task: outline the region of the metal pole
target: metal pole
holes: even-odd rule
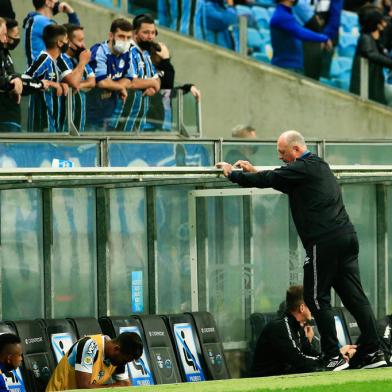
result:
[[[362,57],[360,59],[360,94],[361,98],[366,99],[368,99],[369,95],[369,63],[367,59]]]
[[[69,134],[72,136],[80,136],[78,130],[73,122],[73,90],[74,89],[70,88],[67,97],[67,121]]]
[[[245,58],[247,55],[248,50],[247,43],[247,18],[244,16],[240,16],[239,19],[239,35],[240,51],[240,55],[244,56]]]

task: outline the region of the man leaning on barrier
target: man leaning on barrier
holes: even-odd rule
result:
[[[321,337],[321,346],[325,359],[326,366],[332,370],[337,369],[341,370],[349,367],[339,350],[338,340],[333,313],[331,307],[331,288],[333,287],[346,307],[356,320],[363,336],[363,344],[358,348],[357,357],[361,363],[361,368],[374,368],[387,365],[381,348],[376,326],[375,318],[368,299],[363,290],[360,279],[358,260],[359,247],[356,233],[344,206],[340,188],[335,177],[328,164],[322,159],[308,150],[303,136],[298,131],[287,131],[281,134],[277,142],[278,157],[286,164],[274,170],[259,171],[247,161],[237,161],[234,166],[225,162],[218,163],[217,167],[223,169],[223,173],[233,182],[245,187],[273,188],[288,195],[291,213],[299,235],[306,251],[306,257],[304,263],[304,298],[316,321]],[[235,167],[243,170],[236,172]]]
[[[71,389],[88,389],[103,388],[112,378],[114,382],[106,387],[131,386],[127,369],[127,363],[139,359],[143,351],[143,346],[142,341],[139,335],[133,332],[124,332],[114,339],[111,339],[107,336],[101,334],[85,337],[76,342],[64,356],[58,364],[46,388],[46,392],[59,391]]]

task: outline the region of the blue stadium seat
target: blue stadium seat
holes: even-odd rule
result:
[[[343,29],[344,32],[349,33],[358,33],[359,29],[359,26],[358,15],[355,13],[343,10],[342,12],[341,19],[341,25]]]
[[[254,51],[261,51],[261,48],[263,44],[263,40],[261,38],[260,34],[258,30],[252,28],[248,28],[247,35],[247,37],[248,47]]]
[[[252,58],[259,62],[268,63],[272,62],[271,61],[271,59],[264,53],[256,52],[252,54]]]
[[[265,44],[268,43],[268,45],[271,41],[270,29],[260,29],[259,31],[261,38]]]
[[[255,4],[260,5],[266,7],[270,7],[275,5],[275,1],[273,0],[256,0]]]
[[[246,16],[247,18],[251,18],[252,16],[252,11],[250,7],[242,5],[236,5],[235,8],[238,16]]]
[[[332,62],[331,67],[331,78],[333,81],[334,86],[338,87],[347,91],[349,90],[350,79],[351,77],[352,62],[353,62],[352,58],[342,57],[335,57]]]
[[[341,34],[339,40],[338,50],[339,56],[352,58],[355,54],[355,52],[358,40],[358,37],[355,36],[351,34],[347,33],[348,34]]]
[[[103,332],[113,338],[124,332],[134,332],[138,334],[142,340],[143,344],[143,353],[141,358],[136,361],[128,362],[128,371],[132,385],[139,386],[153,385],[157,382],[155,382],[151,364],[151,360],[143,330],[143,328],[139,320],[132,316],[116,317],[108,317],[104,316],[99,319],[100,324]]]
[[[266,8],[254,6],[255,7],[252,7],[253,18],[254,18],[260,30],[261,29],[269,29],[269,25],[271,17],[271,16],[267,9]]]

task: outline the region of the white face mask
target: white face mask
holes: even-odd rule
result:
[[[131,41],[129,40],[124,40],[126,41],[120,40],[114,40],[113,43],[113,48],[116,52],[121,54],[126,52],[130,49]]]

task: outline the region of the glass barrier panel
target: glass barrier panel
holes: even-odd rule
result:
[[[53,229],[52,268],[53,290],[54,295],[53,304],[54,317],[81,316],[91,316],[96,314],[97,306],[97,299],[96,284],[97,280],[96,265],[96,226],[95,213],[96,209],[94,189],[86,188],[75,188],[71,189],[53,189],[52,194]]]
[[[353,144],[347,143],[335,144],[331,143],[327,143],[325,148],[326,154],[326,159],[329,164],[342,165],[353,165],[357,164],[368,165],[391,165],[392,144],[384,143],[377,144],[369,143],[357,143]]]
[[[179,187],[165,186],[167,187],[156,187],[156,240],[157,274],[157,284],[158,312],[162,314],[167,313],[175,313],[191,311],[190,265],[189,235],[188,191],[193,189],[189,187]]]
[[[62,144],[47,142],[12,142],[8,143],[0,143],[0,168],[10,168],[15,167],[20,168],[43,167],[51,167],[55,159],[60,160],[71,161],[75,167],[92,167],[99,166],[98,143],[60,143]]]
[[[195,109],[196,103],[195,98],[189,93],[185,95],[186,99],[184,99],[182,94],[176,89],[172,90],[163,89],[153,96],[143,96],[142,90],[128,90],[128,95],[124,102],[118,95],[99,88],[95,88],[86,93],[86,105],[85,112],[86,120],[84,129],[78,128],[82,132],[112,132],[138,134],[144,135],[150,133],[181,133],[183,127],[189,134],[199,134],[198,121],[198,113]],[[186,114],[186,120],[181,119]]]
[[[147,232],[145,188],[113,189],[109,191],[110,199],[109,241],[108,245],[109,249],[108,261],[110,270],[109,277],[109,304],[110,314],[121,315],[140,313],[148,313],[148,271],[147,248]]]
[[[109,144],[109,165],[112,167],[122,167],[133,166],[137,167],[148,166],[159,166],[163,167],[182,166],[211,166],[214,162],[214,148],[213,143],[165,143],[152,143],[136,142],[132,143],[122,142]]]
[[[259,143],[255,141],[242,142],[223,142],[222,155],[223,161],[234,164],[237,160],[245,160],[249,161],[256,166],[281,166],[283,162],[278,159],[277,147],[275,142],[267,143]],[[308,143],[308,149],[313,153],[317,153],[317,145],[314,143]]]
[[[2,316],[4,320],[33,319],[43,317],[43,237],[41,192],[36,189],[22,189],[18,190],[9,190],[1,191],[1,230],[2,288]]]
[[[251,214],[252,218],[253,250],[254,288],[253,292],[254,298],[254,312],[274,312],[278,310],[280,304],[285,298],[285,293],[290,283],[290,274],[293,270],[297,270],[296,265],[290,265],[289,214],[288,198],[283,195],[252,196],[252,209]],[[302,268],[303,260],[300,267]]]
[[[347,211],[358,235],[359,247],[359,260],[361,279],[363,287],[373,308],[376,309],[377,299],[376,291],[377,257],[377,230],[376,219],[377,215],[376,196],[376,188],[372,185],[346,184],[342,186],[343,196]]]

